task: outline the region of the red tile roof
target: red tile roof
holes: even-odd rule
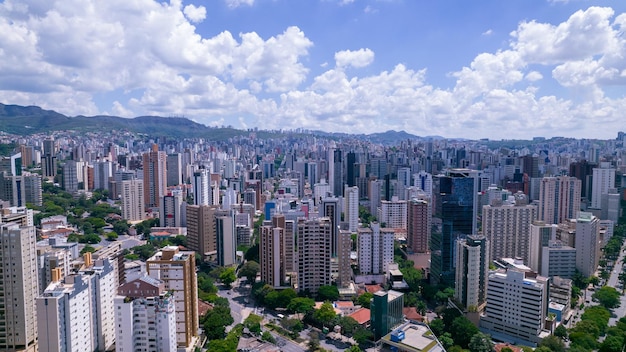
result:
[[[353,318],[354,319],[361,325],[363,325],[370,321],[370,318],[371,314],[369,309],[365,308],[361,308],[356,311],[348,316]]]

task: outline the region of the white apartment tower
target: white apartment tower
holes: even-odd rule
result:
[[[384,223],[386,228],[401,229],[407,230],[407,200],[399,200],[397,196],[393,196],[391,201],[381,201],[381,207],[379,208],[378,217],[380,223]]]
[[[122,217],[129,221],[140,221],[145,218],[144,197],[144,180],[133,179],[131,180],[126,180],[121,182],[122,210]]]
[[[488,273],[490,260],[488,250],[488,243],[484,236],[470,235],[465,239],[457,239],[455,294],[456,299],[467,308],[474,307],[478,311],[482,311],[486,302],[486,294]]]
[[[194,205],[211,205],[213,204],[210,197],[210,190],[211,188],[209,183],[210,179],[208,170],[203,168],[198,170],[193,173],[192,183],[193,191],[193,197]]]
[[[592,188],[591,201],[590,207],[594,209],[602,209],[602,196],[608,194],[609,189],[615,188],[615,176],[616,170],[610,166],[610,162],[603,162],[600,164],[600,168],[593,168]]]
[[[576,267],[581,272],[584,277],[588,277],[594,274],[599,262],[601,246],[600,229],[599,219],[591,213],[585,212],[579,212],[576,222],[575,246],[576,250]]]
[[[528,265],[534,272],[542,273],[543,253],[543,247],[549,246],[549,243],[556,240],[556,234],[558,226],[554,224],[546,224],[542,221],[533,221],[530,227],[529,256]]]
[[[0,350],[9,351],[37,351],[37,322],[35,312],[35,299],[38,294],[36,240],[35,228],[31,226],[21,226],[16,223],[0,224],[0,238],[1,242],[0,255],[0,267],[4,269],[0,275],[0,287],[2,291],[0,298]]]
[[[357,186],[350,187],[346,186],[344,190],[344,194],[345,206],[344,211],[345,217],[344,217],[348,224],[348,230],[354,233],[357,230],[359,218],[359,190]]]
[[[522,257],[528,263],[529,255],[528,250],[531,224],[536,219],[537,209],[534,205],[515,205],[507,204],[496,206],[487,205],[483,207],[483,219],[482,224],[483,234],[489,243],[489,255],[493,260],[505,257]]]
[[[332,280],[331,275],[331,239],[332,235],[331,220],[327,217],[313,219],[299,219],[297,226],[298,254],[298,292],[307,291],[314,295],[321,286],[330,285]]]
[[[389,228],[381,228],[379,223],[375,222],[370,224],[370,228],[358,228],[357,233],[359,270],[362,275],[373,274],[386,274],[388,264],[393,263],[394,259],[394,230]]]
[[[284,230],[283,228],[268,225],[260,227],[259,255],[261,280],[273,287],[282,287],[285,276],[284,249]]]
[[[161,352],[177,350],[176,337],[176,322],[174,296],[165,289],[164,282],[145,276],[120,286],[114,301],[116,316],[116,352]]]

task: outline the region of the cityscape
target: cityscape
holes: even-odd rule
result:
[[[626,139],[624,79],[626,75],[626,2],[603,0],[416,1],[412,0],[123,0],[0,0],[0,339],[0,351],[17,352],[447,352],[624,352],[626,345]]]
[[[200,138],[174,138],[164,133],[154,135],[128,130],[62,130],[28,135],[1,132],[2,261],[2,349],[9,351],[360,351],[481,351],[509,349],[584,350],[622,348],[626,274],[622,273],[624,228],[626,132],[619,132],[611,140],[536,137],[532,140],[499,141],[411,137],[388,144],[369,141],[367,136],[336,135],[309,131],[240,131],[237,137],[224,137],[217,128]]]

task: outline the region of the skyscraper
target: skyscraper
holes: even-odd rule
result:
[[[31,226],[21,226],[15,223],[0,224],[0,240],[2,244],[0,251],[0,267],[4,268],[0,276],[0,288],[2,292],[0,296],[0,350],[9,351],[27,351],[32,352],[37,351],[37,324],[35,308],[35,300],[38,294],[36,242],[36,235],[35,228]]]
[[[455,298],[472,312],[471,306],[477,311],[482,311],[486,302],[487,281],[490,259],[488,251],[488,242],[484,236],[470,235],[466,238],[457,240],[456,273]]]
[[[603,162],[600,164],[600,168],[594,168],[593,171],[592,187],[591,202],[590,206],[594,209],[601,209],[602,205],[602,196],[608,194],[608,190],[615,187],[615,169],[611,167],[609,162]]]
[[[339,201],[339,199],[334,197],[331,197],[322,199],[322,204],[320,213],[320,217],[326,217],[330,221],[331,229],[331,253],[332,257],[336,257],[338,249],[337,239],[338,235],[339,225],[341,218],[340,216],[341,212]]]
[[[216,216],[215,220],[216,238],[217,264],[219,266],[231,266],[236,263],[236,247],[235,228],[234,219],[232,214]]]
[[[170,246],[163,248],[146,262],[147,271],[149,276],[160,280],[165,283],[165,289],[172,292],[175,301],[176,321],[176,340],[178,348],[189,348],[194,342],[198,335],[199,322],[198,311],[197,280],[195,262],[195,252],[179,251],[178,247]]]
[[[326,217],[312,219],[306,219],[302,218],[298,220],[297,229],[298,251],[298,290],[302,292],[307,291],[313,294],[317,293],[320,286],[331,285],[331,238],[332,232],[330,219]]]
[[[151,151],[143,154],[143,171],[145,209],[155,209],[157,212],[161,200],[167,189],[167,180],[166,155],[164,151],[159,151],[157,145],[153,143]]]
[[[527,264],[529,259],[528,248],[529,248],[530,228],[537,215],[537,209],[535,205],[515,204],[502,204],[495,206],[487,205],[483,207],[483,234],[489,242],[489,252],[490,256],[493,260],[507,257],[512,258],[521,257]]]
[[[345,205],[344,214],[345,214],[344,218],[348,224],[348,230],[354,233],[358,227],[359,215],[359,191],[358,187],[355,186],[351,187],[346,187],[344,191],[345,195],[344,194]]]
[[[357,240],[358,242],[357,246],[358,252],[359,272],[364,275],[373,274],[373,275],[386,274],[387,266],[394,261],[394,231],[389,228],[381,228],[378,222],[372,222],[369,228],[358,228]]]
[[[280,227],[276,227],[269,225],[260,227],[259,250],[260,270],[261,280],[273,287],[278,287],[283,286],[283,282],[285,277],[284,233],[284,229]]]
[[[186,203],[184,202],[183,195],[181,190],[176,190],[164,196],[160,208],[160,214],[159,218],[161,227],[177,227],[186,226]]]
[[[187,230],[187,237],[188,241],[187,246],[190,250],[194,251],[200,254],[203,259],[208,254],[217,250],[217,240],[215,220],[217,210],[219,209],[215,206],[201,205],[187,205],[186,208]]]
[[[193,173],[192,181],[193,193],[193,205],[213,205],[210,198],[209,173],[207,169],[201,168]]]
[[[591,213],[585,212],[579,212],[576,222],[576,237],[575,241],[576,257],[576,266],[585,278],[594,275],[599,263],[601,246],[600,240],[600,230],[599,219]]]
[[[182,168],[182,155],[179,153],[175,153],[173,154],[168,154],[166,159],[167,177],[167,186],[175,186],[179,185],[183,183],[182,176],[183,175]]]
[[[135,179],[130,180],[125,180],[121,182],[122,215],[123,218],[129,221],[140,221],[145,219],[144,198],[143,199],[144,191],[144,185],[143,180]]]
[[[421,253],[428,253],[431,234],[431,203],[430,198],[424,192],[424,196],[422,199],[414,198],[408,201],[407,218],[407,244],[414,252]]]
[[[573,177],[563,176],[557,177],[545,177],[541,179],[539,199],[538,220],[544,221],[547,224],[559,224],[566,220],[575,218],[580,210],[581,181]]]

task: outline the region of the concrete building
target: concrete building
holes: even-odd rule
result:
[[[406,231],[407,227],[407,200],[399,200],[398,197],[394,196],[391,201],[383,200],[379,209],[378,216],[379,222],[386,225],[385,227],[396,229],[401,229]]]
[[[167,186],[175,186],[179,185],[183,183],[182,174],[183,176],[183,171],[182,155],[179,153],[175,153],[173,154],[168,154],[166,158],[167,180]]]
[[[217,237],[215,221],[216,214],[218,210],[217,206],[199,205],[186,205],[187,233],[187,247],[192,250],[200,254],[203,259],[207,256],[217,251]]]
[[[549,301],[549,279],[537,275],[530,271],[513,267],[503,270],[493,271],[489,273],[487,289],[487,303],[486,308],[480,319],[480,329],[485,333],[490,334],[492,338],[530,346],[536,346],[544,336],[548,336],[549,332],[543,330],[547,314],[547,309]]]
[[[274,287],[283,287],[286,275],[285,263],[284,228],[267,225],[261,227],[259,233],[259,253],[261,282],[262,281]]]
[[[215,217],[216,241],[217,260],[216,262],[218,266],[231,266],[236,264],[236,244],[234,218],[233,218],[232,214],[219,216]]]
[[[166,194],[167,184],[167,170],[166,163],[167,157],[165,152],[158,150],[158,146],[154,144],[149,152],[143,154],[142,158],[143,162],[144,200],[145,208],[158,210],[162,197]]]
[[[375,275],[387,273],[388,264],[393,263],[394,259],[394,233],[393,229],[385,228],[380,228],[380,223],[372,222],[369,228],[357,228],[357,243],[359,270],[361,275],[367,275],[371,274]]]
[[[193,173],[192,181],[193,195],[193,205],[214,205],[210,196],[211,194],[210,179],[209,170],[202,168]]]
[[[581,188],[581,181],[573,177],[563,176],[557,177],[546,177],[542,178],[540,183],[538,211],[537,219],[543,221],[547,224],[559,224],[565,220],[575,218],[580,210]]]
[[[161,227],[182,227],[186,226],[186,213],[187,205],[183,197],[182,189],[170,192],[164,196],[160,206],[159,218]]]
[[[298,257],[298,284],[297,288],[299,292],[307,291],[311,294],[315,294],[320,286],[330,285],[332,281],[331,274],[331,259],[332,255],[331,248],[332,231],[331,219],[327,217],[312,219],[299,219],[297,225]]]
[[[121,182],[122,217],[129,221],[141,221],[145,219],[146,215],[144,205],[144,180],[134,179],[132,180],[126,180]]]
[[[340,202],[338,198],[332,197],[328,197],[323,199],[320,209],[319,216],[328,218],[330,220],[331,228],[331,253],[332,257],[337,257],[338,246],[337,239],[338,237],[339,225],[341,218],[341,213]]]
[[[344,218],[348,225],[348,230],[353,233],[355,233],[357,229],[359,221],[359,188],[355,186],[353,187],[345,187],[344,192],[344,199],[345,203],[344,212]]]
[[[530,230],[532,222],[536,220],[537,208],[533,205],[524,205],[504,204],[496,206],[489,205],[483,206],[483,234],[489,242],[490,248],[490,258],[495,259],[507,257],[522,257],[527,264],[529,258],[529,246]]]
[[[557,276],[567,279],[571,279],[573,277],[576,270],[576,249],[565,245],[559,241],[550,241],[547,246],[542,247],[542,263],[539,268],[539,272],[542,276],[550,278]]]
[[[35,311],[35,300],[38,294],[36,242],[36,232],[33,226],[21,226],[16,223],[8,223],[0,225],[0,239],[1,243],[0,256],[0,267],[4,269],[0,275],[0,288],[2,292],[0,296],[0,350],[7,351],[21,351],[36,352],[38,347],[37,332],[37,321]]]
[[[197,280],[195,264],[195,252],[179,251],[178,247],[168,246],[163,248],[147,261],[147,270],[150,277],[158,279],[165,283],[165,289],[172,292],[175,303],[176,327],[176,339],[178,348],[188,348],[192,346],[196,343],[198,335],[199,321],[198,313]]]
[[[456,270],[455,293],[456,299],[469,311],[482,311],[486,302],[486,294],[488,273],[490,260],[488,250],[489,246],[488,242],[484,236],[471,235],[466,238],[457,240]]]
[[[555,241],[558,226],[554,224],[546,224],[542,221],[534,221],[530,226],[529,250],[527,265],[534,271],[538,273],[542,273],[543,253],[543,248],[548,246],[551,241]],[[506,257],[515,257],[513,256],[503,256]]]
[[[590,277],[594,274],[598,266],[601,253],[601,243],[599,219],[592,214],[587,212],[579,212],[576,222],[575,246],[576,250],[576,268],[581,272],[584,277]]]
[[[176,325],[175,304],[173,295],[165,289],[165,284],[159,280],[145,276],[122,285],[118,289],[118,295],[114,300],[116,316],[116,352],[147,352],[176,351],[177,347],[176,340]]]
[[[409,200],[407,204],[407,244],[414,252],[421,253],[425,253],[429,251],[429,247],[431,230],[431,222],[432,212],[430,198],[423,197],[422,199],[414,198]]]
[[[345,288],[349,286],[352,281],[351,254],[352,246],[352,232],[347,230],[339,230],[338,239],[338,255],[337,259],[338,273],[336,280],[337,286],[341,288]]]
[[[599,168],[593,168],[592,187],[591,200],[590,207],[594,209],[601,209],[602,205],[602,196],[608,194],[609,189],[615,188],[615,169],[611,167],[610,162],[601,162]]]
[[[42,179],[41,175],[24,172],[22,177],[23,177],[24,186],[25,198],[26,203],[30,203],[38,206],[42,206],[43,201],[42,188]]]

